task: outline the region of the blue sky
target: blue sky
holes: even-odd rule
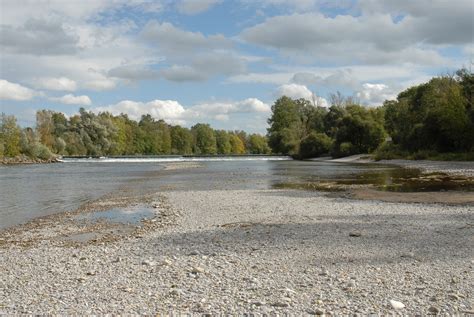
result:
[[[313,99],[320,105],[326,106],[329,94],[338,91],[354,96],[368,106],[378,106],[409,86],[427,81],[431,76],[450,73],[463,66],[469,66],[473,59],[473,2],[469,0],[332,0],[227,0],[159,0],[155,1],[55,0],[24,1],[20,0],[2,0],[0,4],[0,111],[17,116],[22,125],[34,125],[35,111],[46,108],[72,115],[81,107],[96,112],[126,113],[135,120],[146,113],[174,124],[190,126],[198,122],[207,122],[218,128],[265,133],[272,103],[281,95]]]

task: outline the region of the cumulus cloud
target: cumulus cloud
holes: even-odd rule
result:
[[[271,111],[271,109],[269,105],[255,98],[249,98],[244,100],[235,102],[216,102],[204,103],[198,104],[188,109],[186,115],[191,118],[208,118],[210,117],[222,121],[228,120],[230,114],[241,113],[267,113]]]
[[[356,93],[357,98],[358,98],[364,103],[377,106],[381,105],[386,100],[391,100],[396,99],[396,93],[392,90],[387,85],[379,83],[379,84],[364,83],[362,89]]]
[[[104,91],[113,89],[116,87],[116,83],[114,80],[107,78],[99,78],[101,79],[90,80],[85,82],[83,86],[87,89],[98,91]]]
[[[406,16],[403,20],[396,22],[389,13],[380,13],[359,16],[341,15],[330,17],[317,13],[305,13],[270,17],[262,23],[243,30],[240,37],[250,43],[279,50],[290,56],[296,57],[303,56],[335,61],[348,60],[356,60],[368,63],[384,63],[396,61],[429,64],[441,63],[443,59],[441,55],[429,45],[469,43],[473,37],[468,30],[472,28],[472,22],[467,23],[465,28],[458,28],[457,19],[455,15],[442,19],[426,19]],[[444,35],[438,37],[432,28],[439,29]],[[451,37],[445,33],[454,33]],[[457,31],[451,29],[456,25]],[[469,11],[467,6],[464,10]],[[448,32],[444,28],[451,30]]]
[[[285,84],[278,87],[276,93],[277,97],[286,96],[294,99],[305,98],[303,99],[311,100],[313,94],[305,85],[293,84]]]
[[[192,67],[187,65],[172,65],[172,66],[161,70],[160,73],[162,77],[170,81],[180,82],[191,81],[201,81],[207,79],[204,73],[199,72],[199,71]]]
[[[201,103],[185,108],[177,101],[173,100],[154,100],[147,102],[141,102],[126,100],[120,102],[116,104],[103,107],[97,107],[91,110],[98,112],[109,112],[115,115],[123,113],[128,115],[131,119],[140,120],[142,115],[149,114],[156,119],[162,119],[169,123],[184,125],[191,122],[197,122],[210,119],[214,120],[223,121],[228,120],[230,115],[247,113],[264,114],[269,113],[271,109],[269,105],[255,98],[250,98],[239,101],[223,102],[213,102]]]
[[[147,102],[140,102],[128,100],[123,100],[116,104],[92,109],[94,112],[109,112],[115,115],[126,114],[133,120],[140,120],[142,115],[150,114],[154,119],[162,119],[170,123],[177,124],[182,124],[185,122],[181,118],[185,111],[184,107],[179,102],[172,100],[154,100]]]
[[[124,65],[120,66],[110,69],[107,73],[108,76],[118,78],[135,81],[138,80],[142,80],[153,79],[158,78],[159,74],[158,71],[149,68],[144,65],[135,65]]]
[[[177,4],[177,8],[180,13],[188,15],[195,15],[204,12],[208,10],[212,7],[221,2],[221,0],[182,0]]]
[[[290,84],[285,84],[278,87],[275,93],[276,97],[284,96],[289,97],[293,99],[298,99],[302,98],[311,101],[318,106],[327,107],[328,105],[327,100],[311,92],[305,85],[301,85],[292,83]]]
[[[92,104],[91,100],[89,97],[85,95],[75,96],[71,94],[68,94],[61,97],[55,97],[49,98],[50,100],[62,103],[62,104],[73,105],[83,105],[87,106]]]
[[[38,93],[31,89],[23,86],[19,84],[13,83],[2,79],[0,82],[0,99],[5,100],[25,101],[33,99]]]
[[[231,53],[225,52],[217,52],[215,53],[199,54],[191,59],[190,65],[171,65],[173,66],[161,70],[161,75],[167,80],[180,82],[189,81],[200,81],[205,80],[213,76],[222,75],[231,75],[245,72],[246,66],[244,59]]]
[[[145,26],[141,32],[141,37],[150,43],[157,46],[157,48],[164,52],[179,55],[189,55],[194,53],[199,50],[217,48],[222,49],[230,46],[231,44],[230,40],[219,34],[215,35],[205,36],[200,32],[190,32],[176,27],[172,24],[167,22],[161,23],[155,20],[150,20]]]
[[[44,78],[39,78],[34,81],[34,85],[38,88],[49,89],[47,90],[66,91],[75,91],[77,88],[77,83],[73,80],[70,79],[66,77],[42,77]]]
[[[22,26],[17,27],[6,25],[0,25],[0,44],[5,52],[22,54],[45,55],[50,55],[73,54],[78,50],[77,44],[79,39],[76,34],[66,31],[62,23],[56,21],[37,19],[30,19]]]

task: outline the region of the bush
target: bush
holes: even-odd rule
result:
[[[324,133],[320,133],[312,132],[305,138],[301,141],[299,152],[299,156],[301,159],[317,157],[329,152],[331,148],[333,140]]]
[[[39,143],[35,143],[30,146],[28,150],[27,155],[33,158],[38,158],[43,160],[47,160],[52,159],[53,155],[49,149],[44,145]]]
[[[408,156],[408,152],[402,150],[400,145],[397,145],[391,142],[384,142],[374,151],[374,155],[373,158],[378,161],[379,160],[404,159]]]
[[[340,144],[339,145],[339,146],[336,145],[333,149],[331,153],[332,156],[336,158],[348,156],[355,154],[358,154],[357,148],[351,143],[349,142],[344,142]]]

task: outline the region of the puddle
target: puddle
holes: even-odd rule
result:
[[[143,220],[150,219],[156,215],[154,209],[141,205],[128,207],[120,208],[115,208],[104,211],[100,211],[77,215],[74,219],[81,221],[89,221],[93,222],[102,221],[106,221],[115,223],[136,225],[140,225]]]
[[[87,233],[82,233],[72,234],[62,238],[64,239],[62,240],[74,242],[84,243],[99,239],[102,236],[95,232],[85,232]]]

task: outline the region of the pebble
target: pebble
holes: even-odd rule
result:
[[[353,231],[349,233],[349,236],[352,237],[360,237],[362,236],[362,232],[358,231]]]
[[[197,266],[191,268],[191,273],[197,274],[199,273],[203,273],[205,272],[204,268]]]
[[[404,304],[401,302],[393,300],[390,300],[389,302],[392,308],[396,310],[400,310],[404,308],[405,308],[405,304]]]
[[[428,310],[429,313],[433,314],[437,314],[441,311],[440,310],[438,307],[434,306],[430,306]]]

